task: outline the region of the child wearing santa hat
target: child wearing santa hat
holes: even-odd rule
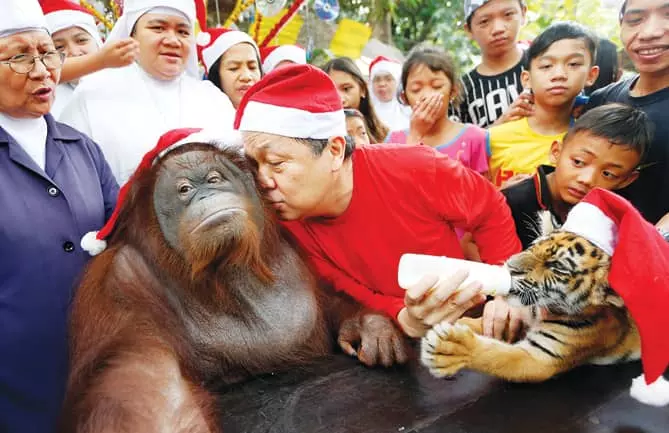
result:
[[[134,60],[138,53],[139,46],[134,40],[128,39],[103,47],[103,43],[94,17],[88,10],[69,0],[41,0],[40,4],[43,12],[56,49],[65,53],[68,59],[64,64],[60,82],[57,87],[55,100],[50,112],[56,119],[71,99],[79,78],[107,67],[120,67],[128,65]],[[72,58],[78,58],[73,63]]]
[[[222,28],[215,28],[200,32],[196,39],[199,58],[205,68],[207,79],[227,95],[236,109],[247,90],[262,77],[260,52],[254,40],[247,34],[238,30]]]
[[[303,48],[297,45],[281,45],[277,46],[261,47],[260,50],[263,72],[266,74],[279,67],[289,64],[307,64],[306,52]]]

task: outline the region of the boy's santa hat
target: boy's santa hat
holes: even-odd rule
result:
[[[263,72],[266,74],[275,69],[278,64],[284,61],[289,61],[298,64],[307,64],[306,56],[306,52],[302,47],[295,45],[278,45],[276,46],[262,47],[260,50]]]
[[[241,150],[241,144],[238,134],[232,133],[228,136],[223,138],[220,134],[198,128],[182,128],[168,131],[159,138],[156,146],[145,155],[132,176],[120,189],[116,206],[111,216],[104,226],[99,231],[89,232],[81,239],[81,247],[92,256],[98,255],[106,249],[107,244],[106,240],[111,234],[118,218],[119,213],[132,186],[132,182],[144,172],[152,167],[162,158],[170,152],[185,144],[192,143],[200,143],[209,144],[215,147],[230,146],[238,146]]]
[[[296,138],[327,139],[334,136],[347,136],[345,116],[340,96],[332,79],[320,69],[310,65],[288,65],[272,71],[250,88],[243,97],[237,110],[234,128],[242,131],[267,133]]]
[[[41,0],[40,3],[47,22],[48,28],[51,34],[72,27],[78,27],[86,31],[95,41],[98,47],[102,47],[102,42],[94,16],[87,10],[69,0]]]
[[[2,12],[0,15],[0,38],[7,37],[17,33],[36,30],[48,32],[48,27],[43,13],[37,0],[3,0],[2,7]]]
[[[205,67],[207,73],[218,59],[231,47],[240,43],[248,43],[253,47],[260,60],[260,52],[255,42],[247,33],[233,29],[221,28],[213,28],[201,31],[197,36],[196,40],[198,56]]]
[[[400,78],[402,67],[401,63],[383,56],[378,56],[370,63],[369,68],[369,79],[373,80],[375,76],[382,74],[390,74],[397,80]]]
[[[669,364],[669,338],[665,335],[669,325],[669,245],[653,225],[646,221],[628,201],[610,191],[595,188],[580,202],[573,207],[561,229],[584,237],[611,256],[611,267],[609,273],[609,285],[623,300],[635,322],[641,338],[641,351],[643,375],[634,380],[630,394],[640,402],[659,406],[669,404],[669,383],[661,377]]]

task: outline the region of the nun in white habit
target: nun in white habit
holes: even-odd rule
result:
[[[140,52],[137,62],[125,68],[104,70],[89,76],[77,88],[71,101],[59,119],[87,134],[100,145],[119,184],[125,183],[133,172],[144,154],[152,148],[162,134],[171,129],[187,127],[205,128],[223,132],[232,129],[235,112],[229,98],[211,83],[197,78],[197,62],[194,33],[196,14],[194,0],[125,0],[123,13],[110,34],[106,43],[131,36],[139,42]]]

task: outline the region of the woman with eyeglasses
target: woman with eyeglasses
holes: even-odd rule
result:
[[[168,130],[185,127],[202,128],[223,132],[232,129],[235,112],[229,98],[210,82],[201,80],[198,69],[194,34],[196,18],[196,3],[202,7],[203,2],[190,0],[124,0],[123,13],[112,29],[106,43],[131,37],[139,42],[139,55],[136,62],[124,68],[106,69],[89,76],[79,85],[70,103],[62,113],[60,120],[87,134],[100,145],[119,183],[125,183],[140,162],[143,155],[153,147],[160,136]]]
[[[67,312],[77,280],[89,256],[79,246],[79,240],[87,232],[103,225],[113,210],[118,192],[118,186],[98,146],[78,131],[54,120],[50,113],[64,57],[55,47],[47,30],[47,25],[37,0],[3,0],[3,11],[0,17],[0,186],[0,322],[0,432],[53,432],[59,411],[67,375]]]

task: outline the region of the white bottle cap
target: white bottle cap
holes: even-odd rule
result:
[[[406,289],[415,284],[425,275],[436,275],[440,277],[448,277],[460,269],[467,269],[469,274],[463,284],[468,284],[472,282],[478,282],[482,284],[482,293],[493,296],[508,294],[511,287],[511,277],[509,271],[503,266],[498,266],[475,262],[438,256],[414,254],[403,254],[400,260],[398,271],[398,283],[401,288]]]

